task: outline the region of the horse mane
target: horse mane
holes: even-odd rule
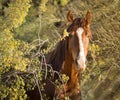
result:
[[[68,38],[70,37],[66,37],[66,38],[60,41],[57,45],[57,46],[52,52],[48,53],[47,58],[46,56],[46,60],[47,64],[50,64],[53,69],[54,70],[59,72],[61,69],[63,63],[65,59],[65,57],[68,51]]]

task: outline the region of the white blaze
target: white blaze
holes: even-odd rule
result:
[[[86,65],[85,63],[86,59],[85,53],[84,52],[84,48],[82,40],[82,34],[84,30],[84,29],[80,27],[81,28],[78,28],[76,32],[78,36],[79,42],[80,52],[79,53],[79,57],[78,61],[77,61],[80,66],[81,67],[83,68],[81,69],[85,69]]]

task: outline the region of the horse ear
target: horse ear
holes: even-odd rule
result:
[[[71,10],[70,10],[67,15],[67,20],[68,22],[72,22],[73,20],[73,15]]]
[[[90,11],[87,11],[85,18],[86,23],[85,21],[86,25],[87,30],[86,28],[86,30],[88,34],[87,35],[89,36],[90,40],[92,39],[92,35],[90,30],[90,26],[92,18],[92,15]]]
[[[85,17],[86,23],[86,25],[89,26],[91,24],[92,16],[91,12],[89,11],[88,10]]]

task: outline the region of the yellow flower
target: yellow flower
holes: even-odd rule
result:
[[[66,37],[70,35],[69,34],[66,29],[64,29],[63,36],[62,38],[61,36],[61,40],[62,40]]]

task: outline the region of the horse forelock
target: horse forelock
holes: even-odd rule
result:
[[[76,30],[79,26],[80,28],[82,24],[82,22],[81,18],[78,18],[74,19],[75,20],[71,23],[73,24],[70,24],[67,30],[67,32],[76,31]]]

